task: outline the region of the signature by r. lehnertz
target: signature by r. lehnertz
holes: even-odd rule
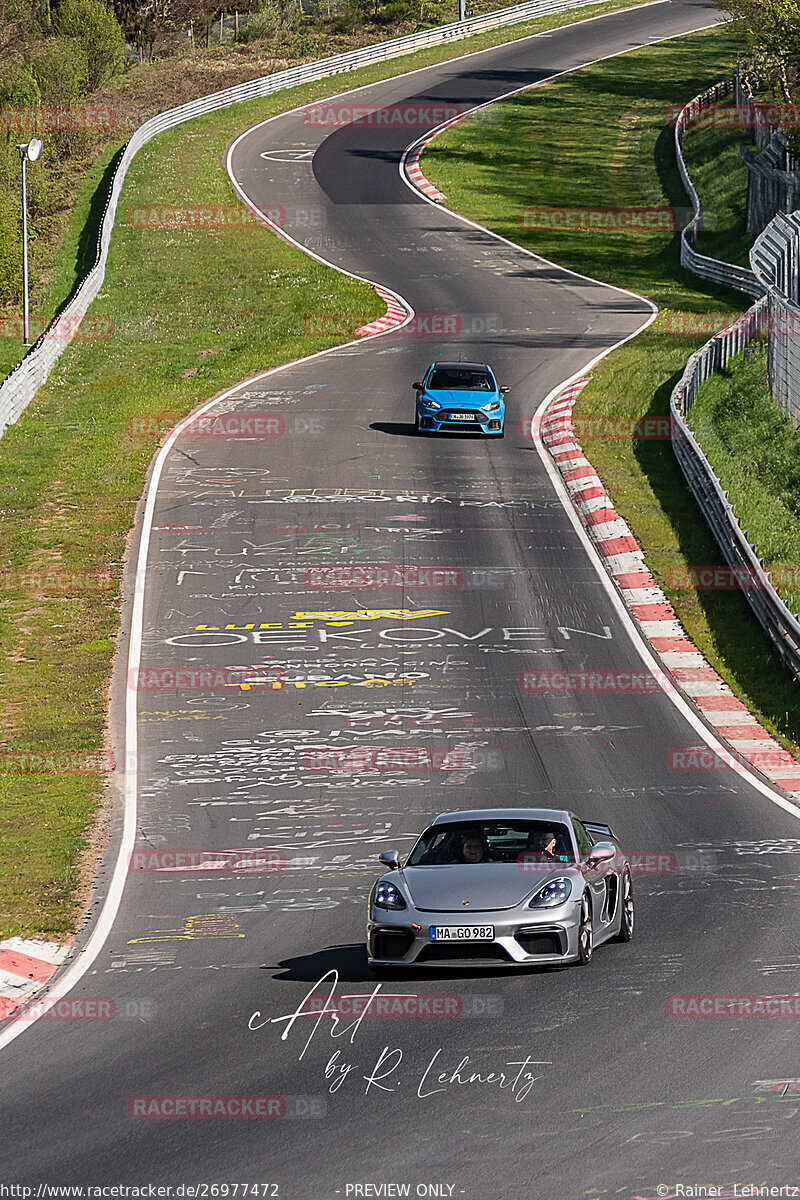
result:
[[[443,1067],[441,1046],[414,1072],[417,1098],[424,1099],[460,1087],[486,1087],[508,1092],[516,1102],[522,1102],[542,1075],[535,1072],[535,1068],[553,1065],[530,1057],[502,1063],[501,1067],[477,1069],[471,1065],[471,1055],[464,1054],[455,1067]],[[344,1046],[354,1046],[357,1033],[373,1002],[380,995],[382,984],[377,984],[372,993],[364,999],[362,1010],[354,1021],[346,1023],[330,1004],[334,999],[339,979],[337,970],[333,969],[323,975],[291,1013],[270,1017],[257,1010],[249,1017],[248,1028],[253,1032],[275,1025],[283,1025],[280,1040],[287,1041],[297,1025],[303,1034],[308,1027],[303,1023],[310,1019],[313,1023],[298,1056],[298,1061],[304,1059],[324,1020],[328,1028],[328,1036],[333,1039],[345,1038]],[[408,1068],[403,1048],[387,1045],[382,1048],[374,1062],[365,1069],[363,1064],[350,1059],[348,1050],[335,1049],[326,1062],[324,1072],[329,1092],[334,1093],[344,1087],[364,1084],[364,1095],[373,1091],[394,1092],[399,1089]],[[310,998],[319,996],[318,989],[325,988],[329,991],[322,1007],[309,1006]]]

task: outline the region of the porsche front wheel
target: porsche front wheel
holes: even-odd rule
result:
[[[619,932],[615,940],[625,943],[632,940],[634,928],[634,906],[631,875],[627,869],[622,878],[621,906],[621,919]]]
[[[585,966],[591,962],[593,954],[593,931],[591,905],[588,896],[584,895],[581,904],[581,912],[578,936],[578,965]]]

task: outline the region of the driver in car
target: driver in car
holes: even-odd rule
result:
[[[532,834],[529,838],[528,849],[521,854],[518,861],[523,865],[523,869],[534,872],[543,870],[548,871],[552,864],[559,864],[562,860],[557,852],[557,839],[554,831],[548,830],[541,833]]]
[[[551,831],[547,831],[535,838],[534,849],[540,853],[544,861],[555,862],[559,861],[556,851],[557,843],[556,835]]]

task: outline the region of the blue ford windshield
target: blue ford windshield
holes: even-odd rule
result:
[[[458,368],[440,368],[435,370],[427,384],[427,388],[433,390],[464,390],[485,391],[489,392],[494,390],[493,384],[488,374],[482,371]]]

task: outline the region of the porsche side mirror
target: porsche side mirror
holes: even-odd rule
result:
[[[499,392],[504,395],[510,390],[509,386],[504,386],[499,388]]]
[[[400,863],[400,855],[398,850],[393,849],[382,852],[379,856],[379,861],[388,868],[395,870],[399,869]]]
[[[412,384],[412,388],[417,391],[423,390],[424,384],[420,382],[415,382]]]
[[[614,844],[607,842],[599,842],[594,845],[587,856],[587,862],[599,864],[609,862],[615,858],[618,852],[617,848]]]

